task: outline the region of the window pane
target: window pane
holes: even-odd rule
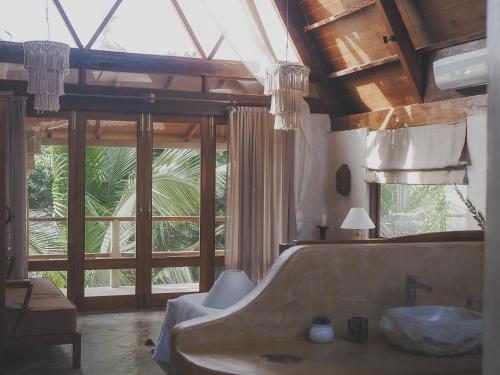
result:
[[[32,118],[27,118],[27,131],[26,135],[27,147],[26,161],[27,169],[28,218],[28,247],[30,256],[34,256],[63,259],[67,257],[67,241],[68,177],[68,148],[67,144],[68,128],[68,119]]]
[[[22,42],[32,40],[48,39],[47,24],[45,14],[46,1],[19,0],[9,1],[8,4],[2,3],[2,9],[0,12],[0,40],[18,42]],[[50,40],[69,44],[72,48],[77,46],[73,39],[57,9],[52,1],[48,1],[48,13],[50,29]]]
[[[423,233],[449,231],[473,229],[478,229],[470,219],[468,212],[464,204],[460,199],[454,186],[450,185],[412,185],[384,184],[380,187],[380,236],[385,237],[393,237]],[[463,195],[467,197],[467,186],[456,186]]]
[[[153,54],[192,57],[199,57],[187,33],[170,1],[144,0],[140,1],[124,1],[109,22],[92,48],[104,50]]]
[[[199,124],[167,122],[153,122],[153,165],[152,169],[153,177],[152,206],[153,223],[152,228],[152,236],[153,252],[182,251],[199,251],[199,235],[200,227],[199,223],[200,205],[200,156],[199,141],[200,133]]]
[[[221,35],[219,28],[215,23],[210,15],[203,1],[183,0],[179,0],[179,3],[193,31],[207,56],[210,54]]]
[[[103,20],[116,1],[117,0],[87,0],[83,1],[73,0],[60,0],[63,8],[83,45],[86,46],[86,45],[96,31]]]
[[[227,167],[228,160],[227,141],[227,125],[217,125],[216,128],[217,141],[216,164],[216,188],[215,205],[216,217],[215,240],[215,250],[225,250],[225,226],[226,202]]]
[[[156,293],[199,292],[199,277],[200,267],[168,267],[164,268],[152,268],[152,292]]]
[[[135,257],[136,209],[136,122],[132,121],[98,120],[86,120],[86,179],[85,212],[86,216],[85,231],[85,250],[87,258],[103,257],[110,258]]]
[[[127,295],[134,295],[135,293],[136,278],[135,269],[112,269],[110,270],[85,270],[85,288],[84,293],[85,297],[102,296]]]
[[[227,60],[232,60],[239,61],[240,59],[239,55],[236,53],[228,41],[225,39],[220,46],[216,53],[214,57],[214,59]]]

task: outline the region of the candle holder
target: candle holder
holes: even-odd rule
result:
[[[318,226],[319,231],[320,235],[320,240],[326,240],[326,236],[329,226],[320,226],[322,225]]]

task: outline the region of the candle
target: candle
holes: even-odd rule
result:
[[[322,226],[326,227],[327,225],[327,214],[325,213],[323,213],[320,218],[320,226]]]

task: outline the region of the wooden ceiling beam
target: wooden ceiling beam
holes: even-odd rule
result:
[[[423,78],[422,65],[419,56],[414,48],[409,35],[402,18],[398,10],[395,0],[376,0],[376,5],[380,15],[389,33],[389,36],[393,36],[395,40],[392,42],[399,57],[401,64],[409,83],[411,89],[411,93],[416,102],[421,102],[424,94]]]
[[[210,53],[208,57],[208,59],[213,59],[215,55],[219,49],[221,45],[225,38],[224,35],[221,35],[217,41],[214,47]]]
[[[182,75],[204,76],[227,78],[255,80],[255,78],[241,62],[235,61],[211,60],[205,60],[194,58],[171,56],[165,56],[120,52],[86,49],[72,48],[70,52],[70,68],[77,68],[125,72],[150,73],[177,74]],[[0,61],[20,64],[24,64],[24,52],[22,43],[0,41]]]
[[[196,132],[199,128],[200,126],[200,124],[193,124],[189,131],[188,132],[184,137],[183,141],[185,142],[189,142],[193,137]]]
[[[399,61],[399,55],[392,55],[387,57],[386,57],[372,61],[371,62],[354,66],[338,71],[328,74],[327,77],[332,79],[352,74],[374,68],[383,65],[398,61]]]
[[[309,32],[318,28],[325,25],[338,20],[345,17],[353,14],[359,11],[375,4],[375,0],[364,0],[357,4],[353,5],[349,7],[343,11],[328,17],[312,24],[304,27],[304,32]]]
[[[281,17],[286,25],[288,17],[288,31],[302,62],[311,69],[311,79],[314,77],[322,77],[316,81],[316,89],[324,103],[331,113],[340,113],[340,109],[337,103],[331,82],[326,77],[323,64],[323,57],[316,48],[314,43],[304,30],[305,24],[305,19],[299,6],[296,1],[280,0],[273,0]]]

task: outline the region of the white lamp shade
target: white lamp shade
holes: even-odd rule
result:
[[[366,212],[364,208],[351,208],[349,212],[341,226],[342,229],[371,229],[376,227]]]
[[[224,271],[215,282],[202,303],[203,306],[212,308],[223,309],[228,307],[239,301],[241,299],[253,289],[253,285],[246,275],[244,271]]]

